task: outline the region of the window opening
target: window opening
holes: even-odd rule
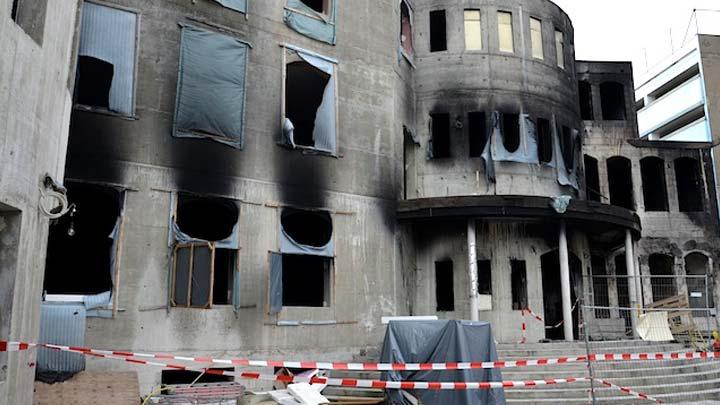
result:
[[[292,307],[328,307],[330,304],[330,269],[331,265],[330,258],[318,256],[304,255],[284,254],[282,258],[283,266],[283,306]]]
[[[591,258],[591,263],[593,278],[593,301],[595,306],[604,307],[609,307],[609,294],[606,261],[602,256],[593,255]],[[595,317],[601,319],[610,319],[610,314],[609,309],[599,308],[595,310]]]
[[[651,284],[654,303],[677,295],[677,291],[674,277],[667,277],[674,275],[674,257],[658,253],[650,255],[649,262],[650,274],[653,276],[660,276],[651,279]]]
[[[310,8],[319,13],[327,13],[329,0],[300,0],[301,2]]]
[[[236,251],[228,249],[224,249],[216,248],[215,253],[213,283],[213,305],[233,305],[233,284],[236,267]]]
[[[562,31],[555,30],[555,35],[556,54],[557,62],[557,66],[565,70],[565,58],[564,39],[564,35]]]
[[[115,188],[76,183],[67,183],[67,199],[73,207],[69,213],[54,221],[50,226],[45,269],[44,290],[49,294],[90,295],[111,291],[113,287],[112,277],[115,242],[113,234],[121,212],[121,193]]]
[[[322,247],[328,244],[332,238],[333,230],[332,220],[329,213],[324,211],[310,211],[287,208],[282,211],[281,217],[282,229],[286,233],[295,241],[301,244],[316,247]]]
[[[77,68],[78,76],[77,84],[76,102],[85,105],[105,108],[109,108],[110,102],[110,93],[114,72],[114,67],[112,64],[99,59],[88,56],[79,56]],[[83,78],[89,78],[84,81]]]
[[[480,260],[477,262],[478,272],[478,293],[482,295],[492,295],[492,277],[491,260]]]
[[[208,241],[219,241],[227,238],[231,235],[239,217],[239,210],[235,202],[225,199],[219,198],[197,197],[188,194],[180,193],[178,197],[176,221],[181,231],[193,238]]]
[[[687,285],[690,307],[693,308],[714,308],[713,290],[712,279],[708,277],[703,278],[698,277],[687,278]],[[705,254],[695,252],[687,255],[684,259],[686,274],[690,276],[705,276],[710,273],[709,260]],[[709,316],[708,312],[700,311],[696,311],[692,316],[705,317]]]
[[[594,158],[588,155],[584,155],[585,176],[586,190],[586,198],[591,201],[601,202],[600,184],[599,175],[599,168],[597,159]]]
[[[553,145],[550,121],[542,118],[538,118],[537,121],[538,147],[538,155],[540,163],[551,163],[553,156]]]
[[[502,123],[503,145],[508,152],[514,152],[520,147],[520,136],[519,115],[512,113],[502,113]]]
[[[435,10],[430,12],[430,51],[433,52],[446,51],[447,49],[446,15],[445,10]]]
[[[512,13],[500,11],[498,14],[498,23],[499,45],[499,50],[503,52],[508,52],[510,53],[514,52],[513,31],[512,17]]]
[[[466,50],[481,50],[482,48],[481,14],[480,10],[469,9],[464,11],[465,46]]]
[[[613,82],[605,82],[600,84],[601,107],[603,120],[626,120],[625,88],[621,83]]]
[[[206,373],[202,373],[198,371],[180,370],[161,370],[161,385],[184,385],[194,383],[202,384],[211,383],[215,383],[230,382],[234,381],[234,377],[225,375]],[[209,370],[226,371],[234,372],[234,368],[213,368]]]
[[[401,14],[401,30],[400,39],[402,48],[408,55],[412,55],[414,53],[413,42],[412,21],[411,18],[411,12],[408,6],[405,1],[402,1],[400,6]]]
[[[665,175],[664,160],[657,157],[646,157],[640,160],[642,184],[644,201],[645,211],[668,211],[668,199]]]
[[[582,80],[578,82],[579,96],[580,109],[581,115],[581,119],[586,120],[594,120],[593,104],[592,97],[592,86],[588,81]]]
[[[575,149],[574,140],[572,134],[572,130],[566,126],[562,126],[561,132],[562,136],[560,140],[561,150],[566,167],[568,171],[572,171],[575,167]]]
[[[703,195],[703,187],[699,164],[697,160],[689,157],[681,157],[674,160],[679,208],[680,212],[698,212],[703,211],[704,200]]]
[[[332,76],[304,61],[295,61],[287,64],[286,87],[286,116],[293,124],[293,140],[295,144],[310,147],[315,147],[314,133],[317,113],[324,99],[325,90],[329,83]]]
[[[470,157],[480,157],[487,141],[487,137],[486,116],[484,112],[469,112],[468,117],[469,152]]]
[[[448,113],[437,113],[431,114],[432,128],[432,144],[433,158],[448,158],[451,156],[450,147],[450,117]]]
[[[560,269],[559,250],[556,249],[541,256],[542,289],[545,326],[545,338],[555,340],[566,339],[563,327],[557,328],[553,327],[563,320],[562,305],[562,295]],[[583,290],[582,285],[583,274],[582,269],[582,263],[578,257],[572,252],[568,252],[569,267],[570,273],[570,296],[571,302],[576,302],[577,298],[581,295]],[[578,336],[580,312],[577,307],[573,310],[572,319],[574,336]]]
[[[450,259],[443,261],[435,261],[435,268],[436,294],[436,307],[437,311],[446,311],[450,312],[455,310],[454,295],[454,284],[453,263]]]
[[[545,59],[544,58],[543,42],[542,33],[542,24],[541,20],[531,17],[530,20],[531,39],[532,53],[532,57],[541,60]]]
[[[610,197],[610,204],[631,210],[635,209],[633,193],[632,173],[630,160],[624,157],[617,156],[607,159],[608,182]]]
[[[511,280],[512,302],[512,310],[520,310],[528,308],[527,289],[526,262],[523,260],[510,259],[511,269]]]

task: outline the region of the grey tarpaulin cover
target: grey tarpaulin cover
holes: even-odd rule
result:
[[[317,247],[309,245],[302,244],[294,240],[281,226],[280,235],[280,248],[282,253],[291,254],[299,254],[329,257],[334,257],[334,245],[332,237],[326,245]]]
[[[577,175],[577,171],[572,168],[568,169],[564,160],[560,143],[559,134],[557,129],[557,125],[552,124],[553,151],[553,158],[549,165],[555,168],[557,173],[557,180],[560,185],[572,187],[577,190],[579,189]],[[573,129],[573,136],[577,139],[578,135],[577,131]],[[573,154],[576,148],[573,146]],[[574,141],[572,145],[576,145]]]
[[[336,29],[335,25],[336,15],[336,9],[335,0],[329,0],[329,5],[330,9],[327,14],[319,13],[306,5],[300,0],[288,0],[284,15],[284,20],[289,27],[298,32],[308,37],[334,45],[336,42]]]
[[[109,110],[128,115],[133,115],[134,96],[134,81],[136,34],[136,27],[137,15],[134,13],[100,5],[89,2],[83,2],[82,18],[79,48],[78,55],[100,59],[113,65],[113,75],[109,97]],[[81,76],[79,80],[84,80]]]
[[[248,44],[234,37],[185,25],[182,30],[180,58],[175,120],[173,134],[178,137],[206,137],[237,148],[242,148],[243,138],[246,69],[248,60]]]
[[[486,322],[439,320],[437,321],[391,321],[388,326],[382,349],[381,362],[396,363],[433,363],[450,362],[493,361],[498,360],[490,324]],[[400,372],[389,372],[384,374],[384,379],[392,381],[405,380],[412,381],[479,382],[502,381],[500,369],[481,369],[475,370]],[[428,390],[415,392],[424,405],[451,405],[505,404],[505,398],[503,389],[491,390],[441,391]],[[398,391],[389,390],[390,404],[409,404]]]
[[[539,160],[537,146],[537,134],[536,125],[527,114],[521,114],[519,122],[520,140],[520,144],[517,150],[513,152],[509,152],[504,146],[501,122],[501,113],[495,110],[492,114],[492,132],[485,146],[481,157],[484,163],[486,170],[486,177],[489,182],[495,182],[495,172],[494,161],[512,162],[534,164],[539,164]]]
[[[246,13],[247,9],[247,0],[213,0],[225,7],[244,13]]]

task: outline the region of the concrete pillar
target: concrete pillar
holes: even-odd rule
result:
[[[470,284],[470,319],[473,321],[479,321],[479,306],[478,283],[477,255],[476,236],[476,223],[475,219],[469,219],[467,222],[467,234],[468,256],[468,268]]]
[[[560,269],[561,291],[562,297],[563,323],[565,338],[566,341],[574,341],[572,312],[571,291],[570,278],[569,257],[565,222],[561,221],[560,225],[559,240],[559,253]]]
[[[625,253],[627,273],[629,278],[628,283],[628,287],[630,306],[632,308],[630,312],[631,322],[633,337],[637,338],[638,303],[637,278],[638,273],[636,270],[633,247],[633,240],[631,232],[628,228],[626,231],[625,244]]]

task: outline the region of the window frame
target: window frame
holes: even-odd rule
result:
[[[545,61],[544,52],[544,48],[543,23],[542,19],[536,17],[530,16],[529,19],[530,39],[531,51],[531,57],[536,60]],[[533,34],[536,30],[533,29],[533,22],[539,23],[539,41],[538,43],[539,47],[539,56],[535,55],[536,47],[536,43],[533,38]]]
[[[464,8],[463,11],[463,26],[464,50],[468,52],[476,52],[483,51],[485,47],[483,39],[482,20],[483,15],[481,9],[477,8]],[[479,48],[468,48],[468,22],[476,22],[479,30]],[[468,12],[477,12],[477,20],[469,20],[467,16]]]
[[[567,70],[566,55],[566,45],[565,33],[561,30],[555,27],[554,41],[556,50],[556,65],[563,70]]]
[[[498,37],[498,51],[502,53],[509,54],[515,54],[514,25],[515,25],[513,21],[514,15],[512,11],[508,10],[502,10],[498,9],[496,15],[498,31],[497,29]],[[502,15],[508,15],[510,19],[509,18],[510,36],[509,35],[511,51],[503,48],[501,29],[502,26],[506,26],[509,24],[503,24],[500,20]]]
[[[428,11],[428,32],[429,48],[428,46],[429,53],[447,52],[449,47],[448,40],[448,31],[447,18],[448,14],[447,9],[434,9]],[[444,49],[433,50],[433,22],[433,15],[436,14],[442,13],[443,17],[444,33],[443,32],[444,40]]]

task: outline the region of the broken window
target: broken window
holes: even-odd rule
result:
[[[696,212],[703,211],[704,202],[702,178],[698,161],[696,159],[688,157],[683,157],[675,159],[674,163],[677,187],[677,193],[680,212]]]
[[[438,312],[443,311],[451,312],[455,310],[454,295],[454,284],[453,263],[451,260],[435,261],[436,301],[436,308]]]
[[[557,66],[565,70],[565,53],[564,38],[564,34],[562,31],[556,30],[555,33],[556,57],[557,62]]]
[[[510,259],[511,269],[511,281],[512,303],[512,310],[520,310],[528,308],[527,287],[526,262],[523,260]]]
[[[408,55],[414,55],[413,41],[412,20],[412,15],[411,10],[406,1],[402,0],[400,3],[401,21],[401,30],[400,37],[401,49]]]
[[[712,275],[709,258],[704,254],[696,252],[687,255],[684,260],[686,273],[689,277],[687,279],[687,285],[690,307],[705,309],[714,307]],[[707,317],[707,313],[703,311],[695,311],[692,316]]]
[[[435,10],[430,12],[430,51],[433,52],[446,51],[447,49],[446,15],[445,10]]]
[[[42,45],[44,37],[44,32],[47,9],[47,0],[11,0],[11,19],[26,32],[37,44]]]
[[[585,178],[586,190],[586,198],[591,201],[601,202],[601,197],[599,175],[599,168],[597,159],[594,158],[588,155],[584,155]]]
[[[538,158],[541,163],[551,163],[553,156],[553,145],[551,128],[550,121],[542,118],[537,118]]]
[[[594,118],[592,95],[592,87],[590,83],[585,80],[578,81],[579,98],[581,117],[581,119],[586,120],[593,120]]]
[[[284,11],[284,21],[290,28],[301,34],[313,39],[333,45],[336,43],[336,6],[334,0],[287,0],[287,5]]]
[[[626,120],[625,88],[623,84],[616,82],[605,82],[600,84],[600,91],[602,115],[603,120]]]
[[[469,148],[469,153],[470,157],[480,157],[484,149],[487,139],[486,117],[484,112],[470,112],[468,115],[468,126]]]
[[[332,218],[328,212],[303,210],[291,208],[284,208],[280,217],[280,253],[271,253],[270,296],[270,313],[279,313],[283,307],[327,307],[331,305],[332,273],[334,254]]]
[[[431,114],[432,136],[431,143],[432,141],[432,158],[447,158],[451,157],[450,146],[450,117],[448,113],[436,113]]]
[[[181,370],[161,370],[161,385],[184,385],[197,383],[200,384],[230,382],[234,381],[234,377],[215,373],[204,373],[199,371]],[[212,368],[208,370],[226,371],[233,372],[234,368]]]
[[[591,263],[593,279],[593,301],[595,306],[602,307],[610,307],[607,272],[605,259],[601,256],[593,255],[591,258]],[[610,313],[608,308],[597,308],[595,311],[595,318],[606,319],[610,318]]]
[[[607,161],[608,185],[609,185],[610,201],[611,205],[619,206],[633,211],[635,207],[633,192],[631,161],[623,156],[610,157]]]
[[[660,301],[677,295],[677,291],[674,277],[674,257],[663,254],[652,254],[649,258],[649,268],[651,276],[656,276],[651,279],[652,294],[654,302]]]
[[[67,195],[71,208],[67,214],[51,223],[48,240],[44,284],[44,290],[49,294],[76,295],[86,296],[107,293],[108,297],[105,303],[109,303],[109,293],[113,288],[116,255],[123,196],[119,190],[110,187],[77,183],[67,183]]]
[[[197,28],[192,26],[183,26],[182,32],[177,99],[173,135],[179,137],[208,138],[238,148],[242,148],[243,138],[245,95],[245,77],[248,60],[248,44],[231,36]]]
[[[482,295],[492,295],[492,277],[491,260],[478,260],[477,263],[478,285],[478,293]]]
[[[80,30],[78,73],[76,84],[79,104],[90,103],[88,107],[96,107],[127,115],[134,115],[134,100],[137,15],[134,13],[89,2],[84,2]]]
[[[238,232],[239,210],[236,202],[226,199],[202,197],[181,193],[177,195],[177,205],[171,234],[174,240],[172,286],[170,299],[173,306],[180,307],[209,308],[213,305],[230,305],[239,306],[237,254],[238,250]]]
[[[333,61],[298,50],[287,48],[286,55],[286,72],[284,110],[285,120],[283,127],[284,141],[294,148],[298,147],[309,148],[331,153],[336,153],[336,96],[335,65]]]
[[[520,134],[519,115],[512,113],[502,113],[502,126],[503,144],[506,150],[511,153],[517,151],[520,145]]]
[[[668,211],[668,199],[665,175],[664,160],[657,157],[646,157],[640,160],[641,174],[645,211]]]
[[[544,60],[543,40],[542,33],[542,23],[539,19],[530,17],[530,25],[532,53],[532,57],[540,60]]]
[[[466,9],[464,12],[464,22],[465,44],[465,50],[481,50],[482,48],[481,11],[476,9]]]
[[[502,52],[507,52],[511,53],[514,52],[513,29],[512,16],[511,12],[498,11],[498,27],[499,49]]]

